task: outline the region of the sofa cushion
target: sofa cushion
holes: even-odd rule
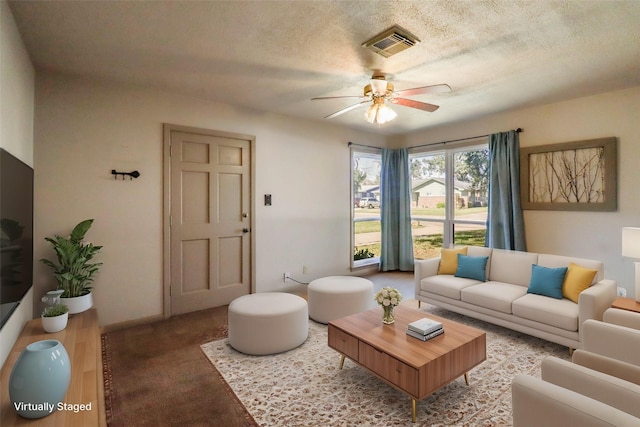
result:
[[[578,304],[566,299],[556,299],[534,294],[526,294],[513,302],[512,306],[513,314],[519,317],[544,324],[556,327],[569,331],[578,331]]]
[[[460,247],[462,248],[449,249],[441,248],[441,258],[438,271],[438,274],[448,274],[452,275],[456,272],[458,265],[458,261],[457,254],[467,255],[467,247]]]
[[[460,292],[463,288],[480,283],[479,281],[465,278],[458,278],[451,275],[437,275],[422,279],[420,283],[422,290],[456,300],[460,300],[461,297]]]
[[[537,264],[542,266],[554,268],[555,267],[568,267],[572,262],[588,269],[593,269],[598,271],[591,284],[594,284],[604,279],[604,265],[601,261],[556,255],[546,254],[539,254],[539,256]]]
[[[532,267],[531,281],[527,293],[537,294],[558,299],[563,299],[562,291],[562,287],[567,270],[567,267],[550,268],[541,266],[534,264]]]
[[[491,282],[480,283],[466,287],[461,290],[461,300],[468,303],[490,309],[510,314],[512,313],[512,302],[526,294],[527,289],[521,286],[501,282],[489,281]]]
[[[574,263],[570,263],[562,287],[562,295],[576,303],[578,303],[579,294],[586,289],[589,288],[597,272],[595,269],[589,269]]]
[[[490,273],[488,277],[489,280],[518,285],[525,287],[525,291],[529,285],[531,277],[531,265],[537,263],[538,258],[538,254],[534,253],[515,251],[510,251],[498,249],[494,249],[491,256],[491,266]]]
[[[476,246],[468,245],[468,250],[466,255],[475,257],[480,256],[484,256],[488,257],[486,268],[486,275],[488,279],[491,266],[491,257],[493,249],[485,247]]]
[[[484,282],[486,281],[486,265],[488,260],[488,256],[480,257],[474,257],[458,254],[458,267],[454,276],[478,280]]]

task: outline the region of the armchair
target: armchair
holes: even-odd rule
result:
[[[576,364],[640,385],[640,314],[624,310],[614,309],[607,309],[603,316],[604,322],[593,320],[586,321],[583,326],[583,348],[574,351],[572,360]]]
[[[608,308],[603,314],[603,322],[627,327],[640,330],[640,313],[638,313],[631,311],[614,308]]]
[[[640,330],[617,324],[598,321],[591,319],[584,322],[583,327],[583,342],[582,350],[632,364],[636,366],[640,366]],[[612,320],[610,309],[605,312],[606,319]],[[640,317],[640,314],[628,312],[631,314]],[[621,318],[616,318],[616,320],[621,320]]]
[[[640,397],[640,386],[554,357],[549,357],[542,362],[542,379],[520,374],[515,377],[512,383],[513,427],[531,427],[544,425],[551,427],[578,426],[582,427],[621,426],[637,426],[640,422],[640,409],[637,404]]]

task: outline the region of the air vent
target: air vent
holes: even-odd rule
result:
[[[419,42],[419,39],[407,31],[398,26],[395,26],[374,37],[368,41],[362,44],[362,46],[373,51],[386,58],[390,57],[413,46]]]

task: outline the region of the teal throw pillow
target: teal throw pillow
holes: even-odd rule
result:
[[[486,265],[488,260],[488,256],[475,257],[458,254],[458,266],[454,276],[457,277],[468,278],[486,282]]]
[[[554,268],[550,268],[532,264],[532,272],[530,284],[527,293],[537,294],[558,299],[563,299],[562,290],[562,286],[568,267]]]

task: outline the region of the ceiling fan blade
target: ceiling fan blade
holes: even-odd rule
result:
[[[365,98],[365,96],[362,96],[355,95],[351,96],[342,96],[324,97],[316,97],[310,99],[312,100],[318,100],[333,99],[352,98]]]
[[[440,84],[438,85],[434,85],[414,88],[397,91],[395,91],[395,94],[403,96],[408,96],[424,94],[435,94],[449,92],[451,91],[451,87],[446,84]]]
[[[345,108],[338,111],[325,117],[325,119],[329,119],[337,116],[347,112],[360,106],[363,104],[371,102],[369,101],[371,100],[367,100],[363,101]]]
[[[439,106],[432,104],[422,102],[404,98],[395,98],[390,101],[393,103],[409,107],[418,109],[429,112],[433,112],[437,110]]]

